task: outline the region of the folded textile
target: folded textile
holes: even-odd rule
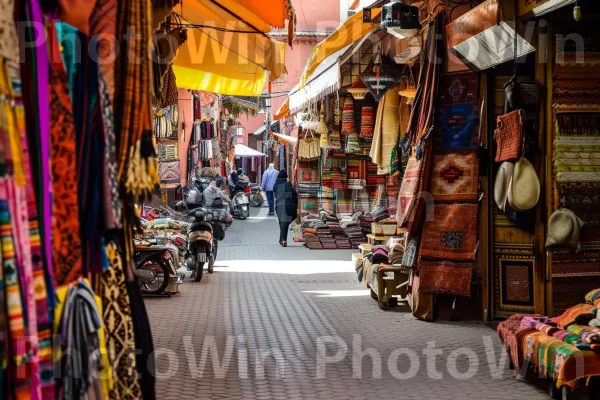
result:
[[[553,320],[549,318],[544,316],[524,316],[521,320],[521,325],[523,326],[532,327],[536,327],[536,325],[540,323],[544,324],[548,324],[549,323],[552,325],[556,326],[556,323],[552,321]]]
[[[564,329],[569,326],[577,323],[583,325],[587,325],[590,321],[596,317],[596,313],[591,310],[596,310],[594,306],[589,304],[579,304],[567,310],[562,314],[556,317],[552,318],[552,321],[556,323],[560,327]]]
[[[585,300],[587,304],[594,304],[594,302],[598,299],[600,299],[600,288],[596,289],[595,289],[589,292],[585,295]]]
[[[600,319],[596,318],[594,319],[592,319],[589,323],[589,325],[595,328],[600,328]]]
[[[404,255],[404,246],[398,244],[391,248],[388,256],[389,260],[390,263],[395,264],[402,264],[402,262]]]

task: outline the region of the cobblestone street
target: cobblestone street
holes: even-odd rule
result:
[[[235,221],[220,249],[214,275],[206,274],[201,283],[186,282],[180,286],[181,294],[170,298],[146,298],[156,349],[157,397],[161,399],[371,399],[549,399],[547,393],[531,383],[513,379],[505,354],[494,330],[482,324],[459,322],[426,323],[414,319],[407,308],[399,308],[386,312],[380,310],[363,285],[357,282],[351,261],[351,251],[311,251],[293,242],[290,232],[290,248],[281,248],[278,243],[278,226],[275,217],[265,218],[266,212],[264,208],[247,221]]]

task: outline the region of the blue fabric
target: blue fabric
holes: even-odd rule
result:
[[[265,192],[273,191],[275,183],[279,173],[275,168],[269,168],[264,172],[262,180],[262,190],[267,191]]]
[[[274,211],[274,195],[273,191],[266,191],[267,202],[268,202],[269,213],[273,213]]]

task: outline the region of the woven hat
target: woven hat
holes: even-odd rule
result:
[[[554,212],[549,219],[548,224],[548,233],[546,243],[546,247],[565,245],[571,248],[580,249],[579,239],[580,237],[580,231],[585,223],[570,210],[562,207]]]
[[[496,204],[502,211],[506,211],[506,205],[508,197],[508,191],[509,185],[513,175],[514,168],[514,164],[510,162],[505,162],[501,164],[496,176],[494,190],[494,197]]]
[[[361,123],[360,138],[372,138],[374,133],[375,114],[372,106],[363,106],[361,112]]]
[[[516,162],[513,173],[513,176],[508,189],[508,201],[510,206],[517,211],[525,211],[534,207],[538,202],[541,190],[540,183],[534,167],[526,158],[522,157]]]

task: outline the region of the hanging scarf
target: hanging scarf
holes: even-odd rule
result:
[[[441,12],[429,26],[427,35],[424,60],[427,60],[421,64],[417,91],[414,99],[406,135],[402,141],[402,150],[407,158],[414,149],[419,160],[423,154],[423,147],[433,128],[435,109],[435,104],[437,97],[438,85],[441,71],[443,67],[442,63],[438,61],[442,59],[445,48],[441,39],[443,31],[443,26],[445,18],[445,13]]]
[[[54,196],[53,207],[52,241],[53,247],[52,257],[54,270],[55,285],[60,286],[72,283],[82,276],[82,260],[79,218],[74,218],[79,212],[77,189],[77,162],[76,157],[77,151],[72,103],[67,78],[67,73],[62,62],[56,30],[52,27],[50,37],[52,48],[52,67],[50,76],[51,92],[51,151],[53,192]]]

